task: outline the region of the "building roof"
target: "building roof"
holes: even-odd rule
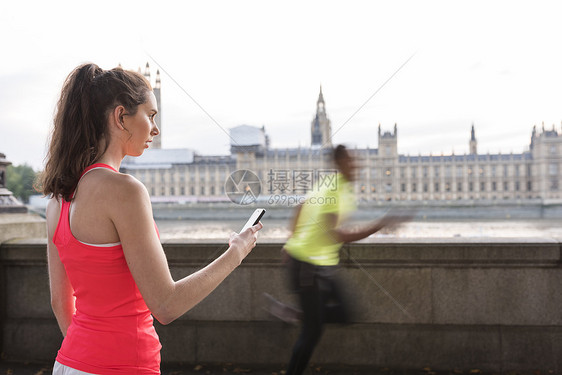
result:
[[[525,160],[530,160],[533,156],[529,153],[525,153],[521,154],[483,154],[477,155],[471,154],[461,155],[457,155],[413,156],[399,155],[399,163],[417,163],[421,162],[425,163],[448,162],[474,162],[478,161],[482,162],[493,161]]]
[[[236,127],[230,128],[231,146],[253,146],[257,145],[265,147],[266,143],[266,139],[265,132],[263,128],[253,126],[245,125],[241,125]]]
[[[170,168],[174,164],[188,164],[193,162],[194,158],[194,151],[189,149],[147,149],[141,156],[137,157],[126,156],[122,163],[121,167],[125,169],[164,168]]]
[[[291,156],[295,156],[300,155],[304,157],[313,156],[320,156],[326,154],[331,154],[332,150],[329,148],[313,148],[307,147],[303,148],[300,147],[296,148],[281,148],[271,149],[267,150],[266,155],[269,157],[275,157],[276,155],[279,157]]]

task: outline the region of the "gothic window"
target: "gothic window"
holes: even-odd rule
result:
[[[463,175],[463,167],[461,166],[457,166],[456,172],[456,176],[458,177],[462,177]]]
[[[366,180],[367,170],[365,169],[360,169],[359,175],[360,174],[359,180],[362,181]]]

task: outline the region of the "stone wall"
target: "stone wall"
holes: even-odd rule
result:
[[[456,238],[452,239],[377,239],[376,243],[362,242],[344,246],[341,275],[346,284],[349,298],[353,303],[355,313],[352,325],[328,327],[312,361],[319,364],[344,364],[403,369],[418,369],[428,366],[434,369],[477,369],[493,371],[518,370],[549,370],[562,374],[562,295],[561,242],[553,239],[471,239]],[[162,358],[165,363],[193,363],[282,364],[287,362],[299,328],[271,319],[263,309],[263,293],[267,292],[284,301],[292,302],[294,297],[287,290],[284,269],[279,254],[282,243],[260,244],[245,262],[209,297],[181,318],[167,326],[156,325],[163,345]],[[13,240],[0,245],[0,305],[1,348],[3,359],[21,361],[53,361],[62,338],[50,307],[44,240]],[[207,263],[227,247],[223,244],[194,242],[166,242],[164,246],[174,279],[185,276]]]

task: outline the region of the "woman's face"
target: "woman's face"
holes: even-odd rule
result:
[[[123,118],[123,127],[128,131],[129,135],[126,141],[126,154],[133,156],[140,156],[152,141],[153,137],[159,134],[159,130],[155,122],[155,118],[157,111],[157,105],[156,98],[151,90],[147,101],[137,107],[137,111],[135,115],[125,115]]]

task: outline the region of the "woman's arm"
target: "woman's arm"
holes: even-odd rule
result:
[[[52,240],[57,226],[60,214],[60,202],[51,197],[47,205],[46,211],[48,240],[47,247],[47,253],[49,280],[50,284],[51,304],[52,308],[62,333],[65,337],[75,310],[75,301],[72,287],[67,276],[66,271],[60,259],[58,251]]]
[[[163,324],[167,324],[175,320],[189,310],[212,292],[242,261],[255,245],[258,230],[262,227],[260,223],[240,234],[231,236],[230,246],[220,257],[204,268],[178,281],[172,279],[167,260],[155,230],[153,220],[151,203],[145,187],[139,182],[129,176],[120,175],[121,179],[112,198],[113,202],[109,207],[111,217],[119,236],[129,268],[142,295],[148,307],[156,319]]]

